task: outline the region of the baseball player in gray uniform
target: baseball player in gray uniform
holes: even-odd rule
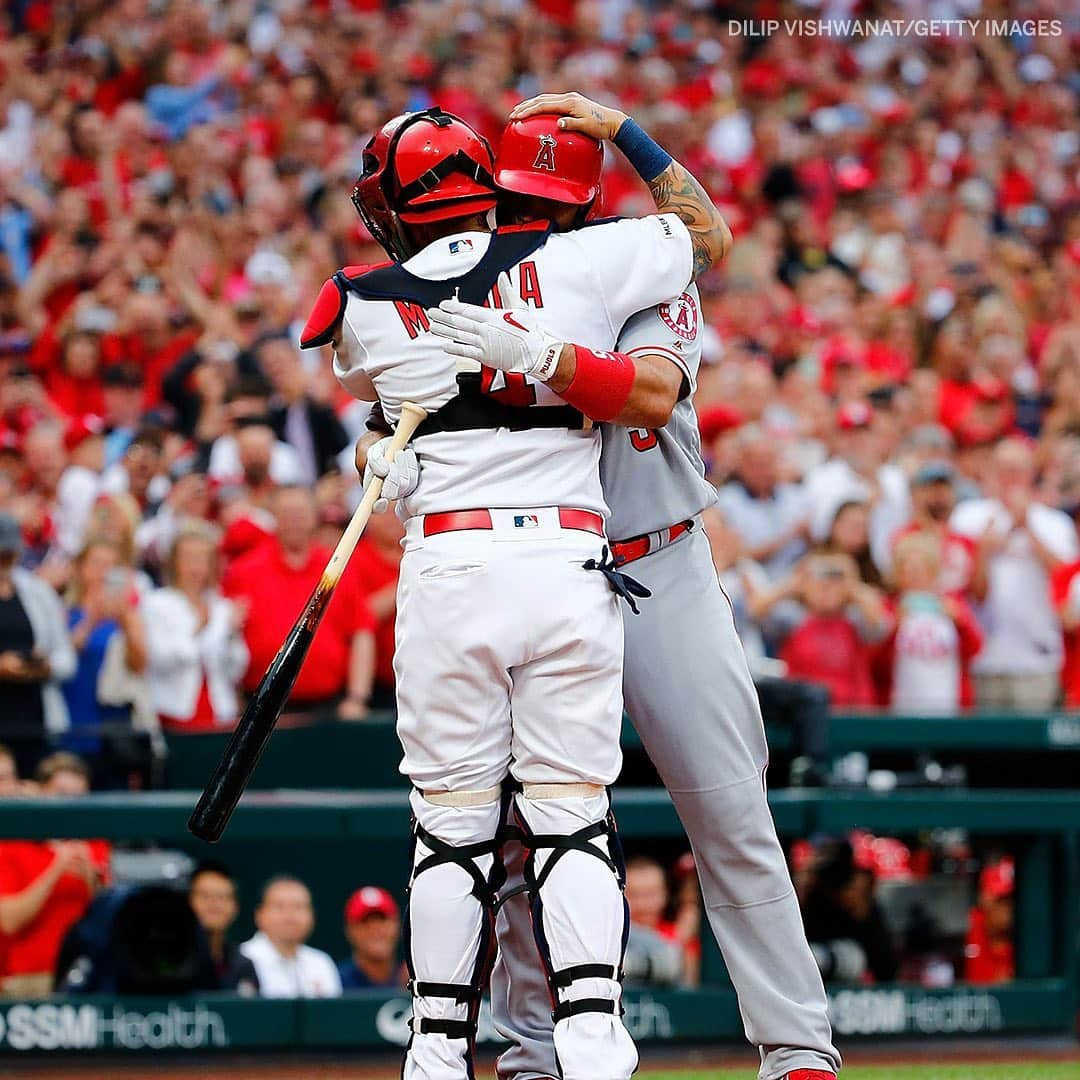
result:
[[[697,421],[691,401],[700,355],[700,310],[695,286],[677,298],[632,317],[620,333],[617,350],[654,365],[669,361],[681,375],[677,391],[639,374],[642,395],[667,397],[667,422],[650,430],[604,425],[600,476],[611,513],[608,530],[615,559],[653,592],[639,616],[625,618],[624,704],[677,809],[694,851],[708,918],[738,995],[747,1038],[761,1049],[760,1080],[829,1080],[841,1066],[831,1033],[822,981],[805,936],[799,908],[768,806],[764,779],[768,752],[758,700],[735,629],[731,607],[718,582],[699,514],[715,500],[715,490],[704,478]],[[514,1044],[499,1058],[499,1076],[512,1080],[559,1076],[544,978],[537,960],[526,897],[514,896],[502,906],[497,930],[501,954],[491,983],[495,1022]],[[626,116],[575,95],[543,95],[515,109],[495,167],[499,186],[518,193],[517,214],[550,217],[562,228],[579,223],[572,193],[585,187],[576,176],[561,190],[550,175],[534,184],[526,172],[498,167],[512,148],[515,123],[546,112],[567,117],[549,131],[555,142],[571,130],[604,139],[625,132]],[[530,372],[559,345],[542,328],[542,312],[518,311],[510,322],[488,309],[448,301],[450,349],[504,372]],[[658,162],[622,138],[615,141],[647,181]],[[572,363],[577,344],[563,344],[561,362]]]

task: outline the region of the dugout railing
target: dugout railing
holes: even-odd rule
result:
[[[829,994],[834,1021],[840,1036],[991,1034],[1070,1031],[1076,1017],[1080,892],[1080,793],[996,791],[842,792],[781,792],[770,796],[778,831],[787,838],[861,827],[901,836],[950,826],[1005,843],[1018,857],[1017,933],[1018,979],[1009,985],[928,990],[910,985],[837,987]],[[54,998],[46,1002],[0,1002],[0,1054],[94,1050],[169,1051],[286,1047],[387,1048],[404,1042],[408,1000],[403,993],[369,992],[334,1001],[261,1001],[218,995],[173,999]],[[404,791],[360,792],[252,792],[239,807],[225,839],[213,852],[236,868],[245,906],[240,933],[250,927],[250,908],[259,879],[288,869],[308,881],[316,898],[319,926],[313,943],[341,953],[341,905],[349,890],[369,879],[400,887],[406,874],[408,813]],[[180,791],[166,793],[98,795],[82,799],[0,801],[0,836],[13,838],[104,837],[123,843],[152,843],[202,856],[210,850],[186,834],[185,823],[196,793]],[[707,952],[703,987],[694,991],[629,990],[628,1023],[640,1040],[668,1042],[739,1039],[741,1028],[734,993]],[[657,790],[619,789],[615,804],[626,840],[646,838],[684,844],[681,828],[667,795]],[[494,1041],[495,1033],[485,1018],[481,1037]]]

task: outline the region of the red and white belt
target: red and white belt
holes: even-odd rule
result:
[[[610,548],[616,564],[620,567],[663,549],[692,531],[695,526],[695,521],[688,519],[665,528],[620,541],[613,541]]]
[[[604,517],[600,514],[589,510],[561,507],[555,507],[521,509],[475,509],[424,514],[422,529],[424,537],[459,531],[521,530],[522,534],[534,529],[556,524],[562,529],[583,531],[604,537]]]

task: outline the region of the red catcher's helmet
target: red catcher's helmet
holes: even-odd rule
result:
[[[556,115],[543,114],[512,122],[504,130],[495,164],[495,182],[504,190],[574,205],[592,204],[599,193],[603,156],[602,143],[583,133],[560,130]]]
[[[399,223],[426,223],[464,217],[490,210],[497,202],[492,172],[493,158],[489,143],[462,120],[437,108],[401,115],[389,121],[371,138],[363,153],[363,171],[352,192],[352,202],[375,239],[394,257],[407,258],[414,251]]]

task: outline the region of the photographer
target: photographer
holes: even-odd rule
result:
[[[871,706],[876,702],[866,645],[882,640],[889,630],[890,620],[879,590],[860,581],[856,564],[849,555],[815,554],[805,558],[786,582],[755,597],[751,605],[751,615],[759,621],[784,600],[794,599],[801,603],[805,614],[784,640],[780,653],[790,678],[805,680],[827,686],[832,706],[845,707]]]

